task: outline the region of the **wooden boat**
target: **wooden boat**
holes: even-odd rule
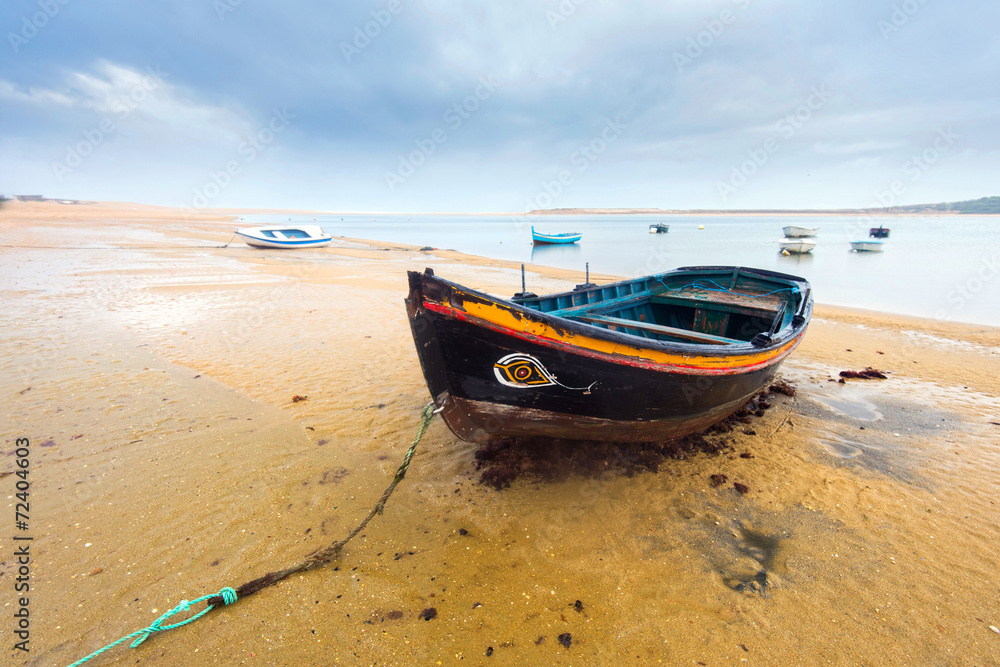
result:
[[[884,241],[871,239],[872,240],[863,240],[850,242],[851,247],[853,252],[881,252],[883,249]]]
[[[661,223],[658,223],[649,225],[649,233],[663,234],[669,232],[669,225]]]
[[[578,242],[582,237],[582,233],[570,233],[546,234],[536,231],[532,225],[531,231],[534,244],[569,244]]]
[[[811,239],[802,237],[803,238],[784,238],[779,241],[779,246],[782,252],[801,254],[812,252],[816,245],[816,241]]]
[[[570,439],[620,441],[660,441],[701,430],[730,415],[770,381],[779,366],[803,338],[813,310],[810,286],[804,279],[772,271],[726,266],[687,268],[601,286],[580,286],[572,291],[540,297],[527,293],[506,301],[436,277],[431,269],[409,273],[409,293],[406,304],[418,357],[431,394],[450,429],[461,439],[479,443],[506,436],[540,436]]]
[[[813,227],[811,228],[793,225],[783,227],[783,233],[786,238],[791,238],[810,237],[815,236],[818,232],[819,227]]]
[[[319,225],[303,225],[301,226],[279,226],[236,229],[235,233],[239,236],[250,246],[261,248],[296,248],[325,246],[331,242],[332,237],[324,232]]]
[[[890,234],[891,229],[880,226],[876,228],[870,228],[869,233],[869,237],[872,238],[881,239],[888,238]]]

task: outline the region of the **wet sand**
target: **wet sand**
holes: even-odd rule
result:
[[[782,367],[781,376],[799,389],[794,397],[778,396],[763,417],[729,435],[734,453],[666,461],[657,472],[540,484],[520,480],[501,492],[478,483],[473,446],[457,440],[439,419],[432,424],[406,477],[385,509],[330,566],[299,575],[178,630],[152,637],[136,650],[123,645],[88,664],[365,664],[514,664],[999,665],[1000,574],[1000,330],[819,306],[804,342]],[[431,266],[443,277],[504,296],[520,290],[520,273],[509,262],[340,238],[330,247],[289,253],[229,245],[234,223],[155,207],[10,204],[0,211],[0,292],[3,296],[0,485],[10,526],[15,514],[15,438],[31,440],[31,653],[3,649],[14,665],[65,665],[152,622],[175,605],[293,564],[351,531],[391,480],[428,399],[403,308],[407,270]],[[0,560],[4,636],[13,629],[15,549],[9,539]],[[580,276],[534,266],[528,277],[534,292],[572,288]],[[889,379],[835,381],[840,370],[886,370]]]

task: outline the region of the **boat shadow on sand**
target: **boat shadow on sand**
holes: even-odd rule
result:
[[[738,427],[745,433],[754,434],[748,425],[772,406],[777,394],[793,397],[795,389],[783,381],[779,381],[755,395],[733,414],[701,432],[662,442],[620,442],[569,440],[540,437],[513,437],[494,439],[475,451],[476,468],[480,473],[480,482],[499,490],[509,487],[514,480],[521,478],[534,482],[559,482],[575,476],[597,479],[615,475],[632,476],[641,472],[657,472],[667,459],[681,460],[703,453],[712,456],[735,452],[733,441],[728,435]],[[743,494],[747,491],[737,482],[734,487]],[[746,458],[753,456],[743,453]]]

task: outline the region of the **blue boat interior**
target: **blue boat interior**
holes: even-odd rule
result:
[[[521,305],[542,312],[645,338],[666,341],[722,345],[746,343],[763,334],[773,333],[789,324],[804,298],[797,283],[741,273],[736,269],[731,275],[677,274],[651,277],[546,296],[514,300]]]
[[[312,237],[305,231],[300,229],[284,229],[280,230],[280,235],[276,235],[275,230],[265,229],[260,231],[262,235],[270,238],[279,239],[307,239]]]

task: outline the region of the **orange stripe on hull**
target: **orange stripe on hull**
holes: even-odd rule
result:
[[[599,360],[645,369],[694,375],[728,375],[750,372],[781,362],[801,341],[801,334],[777,349],[758,354],[723,356],[685,355],[625,345],[571,332],[561,332],[549,324],[525,317],[497,304],[488,305],[466,300],[464,310],[425,300],[422,305],[431,311],[517,338],[555,349]]]

